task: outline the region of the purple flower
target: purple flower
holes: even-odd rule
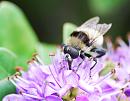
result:
[[[129,77],[130,79],[130,71],[129,66],[130,68],[130,61],[129,63],[130,57],[130,51],[129,53],[130,49],[130,43],[128,45],[119,37],[118,36],[117,41],[119,45],[118,47],[114,48],[113,48],[114,46],[109,38],[109,41],[105,42],[107,43],[108,52],[105,58],[106,58],[110,60],[114,63],[116,68],[115,67],[116,71],[115,76],[118,81],[120,81],[125,82],[130,80]],[[130,42],[130,39],[128,37],[128,41]]]
[[[129,95],[127,88],[129,86],[129,82],[124,82],[124,78],[123,77],[123,82],[118,82],[112,78],[115,75],[119,75],[119,73],[123,70],[119,70],[117,66],[115,64],[115,69],[113,69],[107,73],[108,74],[101,76],[99,72],[103,69],[107,59],[105,58],[109,58],[115,63],[119,61],[117,53],[115,52],[116,54],[112,53],[108,53],[104,58],[98,60],[98,62],[94,69],[91,72],[90,69],[93,65],[93,60],[86,57],[87,58],[83,61],[80,57],[73,60],[71,68],[71,71],[69,68],[68,63],[65,59],[65,57],[63,53],[59,51],[55,54],[50,54],[50,59],[51,57],[52,64],[48,65],[46,65],[41,61],[37,55],[29,62],[29,69],[27,72],[21,71],[21,77],[19,73],[17,73],[13,76],[9,77],[9,80],[16,86],[17,90],[16,94],[11,94],[4,97],[3,101],[14,101],[18,99],[21,101],[96,101],[114,101],[118,100],[118,96],[123,93],[125,95],[127,95],[125,97]],[[114,54],[113,57],[109,54]],[[81,66],[79,64],[82,62]]]
[[[114,63],[116,72],[113,77],[114,77],[114,82],[115,80],[116,84],[120,84],[118,86],[124,85],[128,84],[126,88],[121,90],[124,90],[122,91],[123,93],[117,95],[117,96],[119,100],[120,101],[122,101],[123,98],[123,100],[127,99],[125,100],[130,100],[129,98],[130,92],[129,93],[130,89],[129,85],[130,79],[130,61],[129,63],[130,59],[130,36],[128,33],[128,44],[126,44],[119,36],[116,41],[117,41],[118,46],[115,49],[114,46],[115,46],[110,39],[109,37],[107,41],[106,40],[108,50],[107,54],[104,58],[104,60],[109,60],[113,62]]]
[[[52,95],[47,97],[43,99],[43,98],[38,100],[30,98],[27,98],[26,96],[15,94],[9,94],[11,95],[7,95],[3,100],[4,101],[62,101],[62,99],[58,98],[60,97],[54,96]]]

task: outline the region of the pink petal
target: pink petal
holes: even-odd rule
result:
[[[2,101],[26,101],[22,95],[15,94],[12,94],[5,96]]]
[[[57,96],[56,96],[50,95],[52,96],[47,96],[46,99],[46,101],[64,101],[62,99]]]
[[[85,96],[78,96],[77,98],[76,96],[76,101],[89,101],[87,97]]]

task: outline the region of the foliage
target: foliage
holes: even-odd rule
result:
[[[12,87],[7,79],[5,81],[5,78],[15,73],[16,71],[16,67],[19,66],[23,68],[25,71],[27,68],[27,61],[31,58],[33,53],[37,51],[42,50],[41,53],[43,52],[42,57],[44,56],[44,58],[45,62],[49,62],[48,57],[49,52],[48,50],[50,49],[55,50],[56,45],[48,45],[40,43],[37,38],[35,33],[31,27],[22,11],[14,4],[6,1],[4,1],[0,3],[0,43],[0,93],[0,98],[1,100],[3,96],[6,95],[11,92],[15,92],[15,87]]]

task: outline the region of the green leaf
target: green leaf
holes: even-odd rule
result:
[[[11,51],[5,48],[1,47],[0,48],[0,79],[4,78],[14,73],[15,73],[15,69],[17,56]]]
[[[29,24],[22,11],[14,4],[7,1],[2,1],[0,4],[0,45],[1,47],[5,47],[16,53],[16,54],[18,57],[17,65],[25,66],[26,65],[26,61],[30,58],[36,47],[37,43],[37,38],[34,32]]]
[[[9,74],[4,67],[0,66],[0,80],[8,76]]]
[[[8,94],[13,93],[17,92],[16,91],[15,86],[6,78],[7,79],[0,80],[0,101],[2,101],[2,98]]]
[[[112,61],[108,61],[105,66],[104,69],[101,70],[99,74],[100,76],[104,76],[105,75],[113,69],[114,69],[115,65]]]
[[[37,49],[38,53],[45,64],[49,64],[50,63],[50,59],[49,54],[53,52],[54,54],[56,51],[57,47],[58,46],[54,44],[40,43],[39,44]]]
[[[65,23],[63,26],[63,43],[67,43],[67,41],[70,35],[77,27],[77,26],[71,23]]]

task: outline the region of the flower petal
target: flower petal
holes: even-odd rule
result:
[[[124,94],[128,97],[130,97],[130,89],[126,89],[124,92]]]
[[[64,101],[62,99],[57,96],[56,96],[50,95],[52,96],[47,96],[46,99],[46,101]]]
[[[22,95],[15,94],[11,94],[6,96],[5,96],[2,101],[28,101],[25,99],[24,98]]]
[[[77,96],[76,99],[76,101],[89,101],[87,97],[85,96]]]

